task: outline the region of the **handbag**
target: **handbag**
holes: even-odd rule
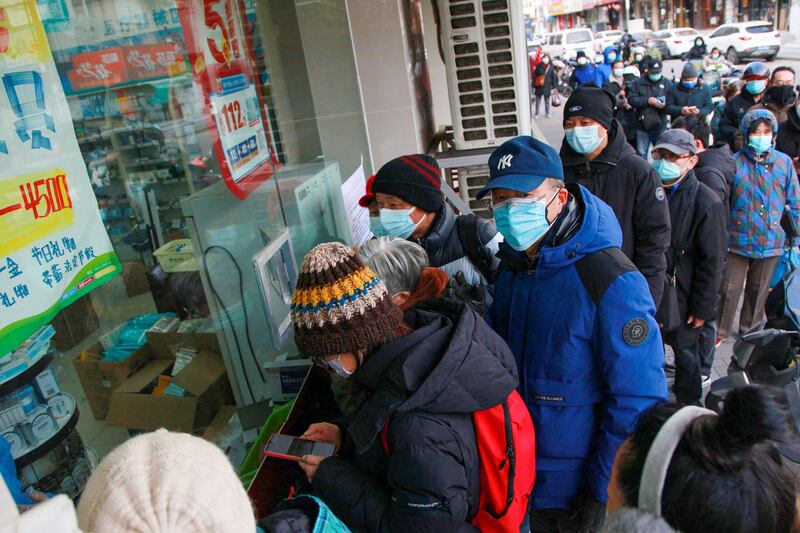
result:
[[[551,95],[551,106],[553,107],[557,107],[561,106],[561,99],[560,95],[557,90],[554,90]]]
[[[683,323],[679,307],[679,302],[677,284],[677,276],[679,265],[686,251],[685,245],[676,246],[676,250],[672,262],[673,266],[671,270],[666,273],[666,277],[662,299],[656,314],[656,320],[660,327],[663,333],[669,333],[678,329]],[[695,185],[689,205],[689,208],[681,221],[680,231],[675,233],[679,236],[683,235],[683,230],[688,221],[689,215],[694,209],[695,201],[699,187]],[[690,237],[694,228],[690,228]]]
[[[540,88],[544,86],[545,82],[545,74],[535,75],[533,84],[535,88]]]

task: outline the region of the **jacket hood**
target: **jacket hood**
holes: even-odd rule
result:
[[[698,163],[695,168],[713,167],[717,169],[726,176],[731,176],[735,174],[736,170],[736,165],[729,147],[727,143],[719,143],[698,154]]]
[[[769,121],[772,127],[773,135],[777,134],[778,126],[777,120],[774,114],[770,111],[766,109],[752,109],[743,116],[740,126],[742,133],[746,138],[751,125],[756,121],[763,119]]]
[[[445,202],[444,205],[437,214],[433,224],[426,235],[417,241],[420,244],[425,243],[423,247],[433,250],[439,249],[443,249],[447,240],[453,229],[457,218],[455,213],[448,203]]]
[[[578,224],[565,224],[562,219],[575,214],[562,211],[545,238],[537,257],[537,271],[558,270],[573,264],[586,255],[605,248],[613,247],[622,248],[622,231],[612,208],[581,185],[571,184],[566,188],[575,200],[574,207],[580,214],[581,219]],[[518,252],[504,242],[500,244],[501,255],[513,269],[515,264],[523,264],[526,259],[524,252]],[[570,236],[564,239],[557,233],[562,230],[566,230]]]
[[[636,153],[634,149],[626,140],[622,126],[618,120],[614,119],[608,132],[609,140],[607,147],[590,163],[603,163],[611,165],[615,165],[624,158]],[[560,156],[564,165],[569,166],[584,164],[587,162],[585,155],[575,151],[564,138],[560,152]]]
[[[405,313],[405,323],[414,329],[411,333],[383,346],[368,356],[357,375],[358,382],[373,392],[362,406],[348,429],[348,433],[360,452],[368,448],[386,421],[395,413],[417,411],[431,413],[471,413],[492,407],[502,402],[518,385],[517,368],[513,355],[505,343],[478,314],[463,303],[447,300],[428,301]]]
[[[619,54],[617,48],[614,46],[608,46],[603,50],[604,62],[606,64],[611,64],[610,60],[609,59],[609,55],[613,50],[613,52],[617,52],[617,58],[619,58]]]

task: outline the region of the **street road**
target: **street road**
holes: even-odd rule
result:
[[[563,106],[553,109],[553,113],[551,118],[545,118],[543,109],[540,109],[540,119],[534,119],[535,127],[539,128],[549,144],[557,148],[560,148],[563,138]],[[669,78],[675,77],[679,77],[684,64],[679,60],[666,60],[663,71],[665,76]],[[773,68],[782,65],[792,66],[796,71],[800,72],[800,60],[796,59],[784,59],[779,56],[776,60],[768,63],[768,67]]]

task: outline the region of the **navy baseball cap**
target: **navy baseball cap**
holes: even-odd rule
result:
[[[564,174],[561,160],[557,151],[549,145],[530,136],[523,135],[514,138],[504,143],[493,152],[489,159],[490,180],[477,195],[478,200],[483,199],[492,189],[507,189],[522,193],[527,193],[537,188],[548,178],[554,178],[563,180]]]

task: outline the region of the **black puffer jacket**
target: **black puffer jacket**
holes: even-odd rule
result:
[[[668,191],[670,214],[674,229],[668,254],[667,275],[673,272],[677,255],[680,250],[684,250],[677,267],[677,294],[682,326],[667,336],[666,341],[678,348],[689,347],[697,340],[700,330],[692,328],[685,323],[689,315],[707,321],[715,319],[727,252],[726,214],[722,203],[715,193],[699,182],[691,170],[674,191]],[[693,204],[691,199],[696,188],[697,192]]]
[[[744,90],[732,98],[725,104],[719,124],[719,140],[727,142],[734,152],[739,148],[734,146],[734,139],[741,131],[741,123],[742,119],[749,109],[757,104],[751,94]]]
[[[787,121],[781,124],[779,128],[776,140],[776,149],[788,155],[795,161],[800,155],[800,115],[796,107],[789,110]]]
[[[628,99],[631,106],[636,109],[638,121],[635,128],[639,129],[654,132],[666,129],[667,125],[667,116],[666,107],[660,109],[650,105],[648,101],[650,97],[661,98],[666,105],[667,94],[673,84],[670,81],[663,77],[657,81],[652,81],[648,75],[644,74],[633,83]],[[658,120],[658,127],[645,128],[645,123],[643,118],[646,113],[652,113]]]
[[[636,154],[635,150],[627,143],[621,125],[615,119],[609,132],[609,144],[602,153],[590,163],[585,156],[574,151],[565,140],[560,151],[567,183],[579,183],[608,204],[613,210],[622,228],[623,238],[622,250],[646,278],[656,307],[660,301],[663,290],[663,278],[666,266],[665,252],[670,240],[670,226],[667,202],[659,178],[647,162]]]
[[[437,215],[427,234],[421,239],[409,239],[419,244],[427,251],[430,262],[430,266],[440,268],[452,279],[460,270],[464,275],[466,283],[472,284],[489,285],[491,280],[487,281],[478,268],[469,258],[466,249],[459,236],[458,219],[463,217],[457,216],[450,206],[446,202]],[[474,233],[478,235],[479,242],[475,248],[483,248],[483,255],[491,264],[492,272],[496,271],[500,261],[495,256],[499,249],[499,244],[502,240],[493,222],[485,219],[476,219],[477,229]]]
[[[724,143],[719,143],[698,154],[698,162],[694,169],[695,176],[700,182],[716,193],[725,207],[725,212],[729,213],[729,196],[730,186],[736,174],[736,165],[728,145]]]
[[[476,314],[463,305],[442,301],[426,304],[406,313],[405,322],[415,330],[410,334],[384,346],[369,356],[357,374],[358,382],[371,393],[345,430],[342,454],[322,461],[313,482],[314,491],[353,531],[423,531],[440,532],[477,531],[468,522],[477,510],[479,491],[479,459],[471,413],[500,404],[518,384],[515,360],[505,342]],[[379,433],[388,421],[389,457],[385,454]]]

